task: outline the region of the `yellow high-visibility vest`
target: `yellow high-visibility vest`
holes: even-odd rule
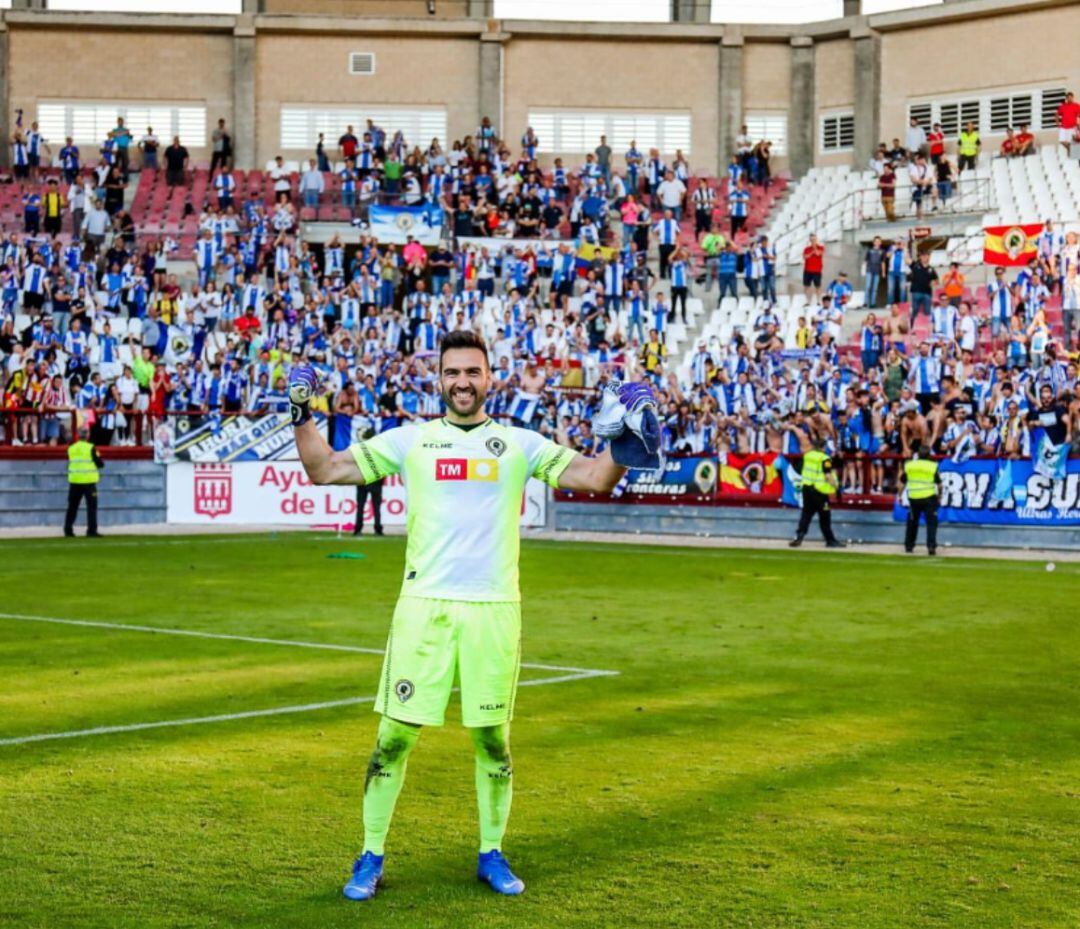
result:
[[[89,442],[80,440],[71,444],[68,449],[68,479],[71,484],[95,484],[99,482],[99,470],[93,459],[94,446]]]
[[[960,155],[967,156],[975,156],[978,152],[979,136],[978,132],[969,133],[965,132],[960,132],[958,139],[958,150]]]
[[[905,462],[904,469],[907,480],[908,497],[912,500],[926,499],[935,496],[937,492],[935,478],[938,468],[938,464],[935,460],[923,459],[915,459]]]
[[[801,475],[801,482],[803,486],[809,485],[822,494],[831,495],[835,493],[835,489],[826,479],[824,467],[825,463],[830,460],[829,456],[818,450],[811,450],[803,455],[803,465]]]

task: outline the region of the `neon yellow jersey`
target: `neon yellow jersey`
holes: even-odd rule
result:
[[[528,430],[500,425],[491,420],[467,430],[440,419],[420,425],[401,426],[350,447],[366,484],[399,472],[407,490],[407,546],[402,595],[474,602],[519,601],[519,523],[525,484],[533,476],[554,487],[577,453]]]

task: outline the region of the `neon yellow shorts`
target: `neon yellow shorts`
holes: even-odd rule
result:
[[[374,710],[393,719],[413,724],[442,726],[456,673],[460,681],[463,725],[470,728],[501,724],[511,719],[520,665],[521,617],[519,602],[470,602],[401,596],[395,608]]]

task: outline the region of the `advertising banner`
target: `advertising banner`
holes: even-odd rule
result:
[[[1012,525],[1065,526],[1080,526],[1080,458],[1063,461],[1063,476],[1054,476],[1036,460],[971,459],[961,464],[947,460],[940,462],[939,470],[941,481],[939,519],[944,522]],[[902,497],[894,504],[894,519],[901,522],[907,518],[906,498]]]
[[[321,529],[352,531],[356,512],[356,488],[352,486],[317,486],[309,481],[299,461],[241,461],[202,463],[180,461],[169,465],[167,471],[167,519],[168,523],[239,524],[264,525],[286,524]],[[407,510],[406,492],[400,477],[395,475],[383,482],[382,520],[385,525],[405,525]],[[521,526],[542,527],[546,517],[546,486],[534,479],[528,482],[522,502]],[[365,523],[371,524],[370,498]]]
[[[718,459],[714,454],[667,459],[661,471],[629,471],[622,491],[623,495],[639,495],[662,496],[670,498],[712,496],[716,486],[718,470]]]

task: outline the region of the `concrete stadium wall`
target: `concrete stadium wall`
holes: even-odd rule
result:
[[[503,120],[515,143],[527,124],[527,114],[530,109],[634,109],[651,112],[692,111],[691,136],[691,164],[713,166],[719,158],[715,109],[699,104],[715,97],[719,62],[719,43],[692,42],[630,43],[624,40],[529,37],[509,41],[504,48],[504,72],[506,88]],[[557,152],[545,156],[545,160],[560,156],[570,159],[566,164],[576,166],[584,159],[580,154]],[[620,151],[617,165],[623,166]]]
[[[256,86],[258,167],[281,152],[288,158],[311,157],[314,145],[302,151],[280,150],[280,111],[282,104],[319,104],[338,105],[365,102],[382,105],[436,105],[446,107],[450,137],[455,139],[474,132],[480,121],[477,49],[475,39],[433,36],[410,39],[380,35],[309,35],[276,34],[257,37]],[[359,50],[376,53],[376,74],[363,78],[347,75],[348,54]],[[425,148],[431,139],[409,140]],[[337,138],[326,140],[336,147]]]
[[[134,34],[130,31],[92,28],[58,29],[28,27],[18,29],[10,46],[9,74],[16,78],[11,83],[9,103],[11,110],[24,109],[26,126],[35,116],[38,101],[56,100],[125,101],[152,101],[206,104],[209,129],[220,115],[233,122],[232,38],[228,35],[150,31]],[[165,146],[171,143],[166,127],[155,127]],[[209,147],[191,150],[194,157],[209,157]],[[146,126],[129,126],[136,139],[144,133]],[[64,145],[64,139],[50,140],[55,152]]]
[[[705,171],[719,170],[745,112],[786,113],[791,164],[798,172],[814,164],[863,163],[878,140],[903,135],[908,100],[961,93],[984,95],[1014,88],[1080,86],[1080,58],[1074,50],[1078,12],[1075,0],[963,0],[932,7],[793,26],[715,25],[699,21],[651,24],[502,21],[489,19],[493,6],[486,0],[437,0],[435,16],[427,15],[427,0],[245,0],[243,16],[89,13],[21,9],[4,12],[0,27],[0,135],[8,135],[16,107],[33,115],[40,100],[200,101],[206,104],[208,131],[222,115],[232,126],[238,167],[259,167],[278,153],[297,159],[310,151],[279,151],[279,113],[284,103],[341,104],[365,100],[382,104],[446,106],[451,137],[472,132],[481,115],[490,115],[513,142],[525,127],[528,109],[692,110],[692,165]],[[838,111],[855,113],[856,150],[823,154],[819,141],[821,115]],[[349,76],[345,62],[349,51],[375,51],[378,61],[375,76]],[[1040,141],[1051,141],[1055,132],[1039,131]]]
[[[931,29],[911,29],[885,35],[882,47],[882,82],[881,118],[890,135],[904,136],[907,100],[954,94],[974,90],[1007,90],[1011,88],[1065,86],[1080,94],[1080,57],[1076,50],[1076,37],[1080,29],[1080,9],[1074,6],[1037,10],[965,21],[943,23]],[[1025,54],[995,54],[994,49],[1026,49]],[[1056,136],[1052,133],[1038,133],[1046,141]]]
[[[716,507],[581,503],[557,501],[549,509],[551,528],[556,530],[625,533],[657,533],[694,536],[705,534],[716,537],[780,539],[792,539],[798,520],[798,511],[790,508]],[[1062,549],[1080,549],[1080,528],[1009,527],[1006,532],[999,527],[941,523],[939,527],[939,544],[970,547]],[[904,526],[892,520],[890,513],[835,509],[833,513],[833,529],[839,538],[878,543],[892,543],[902,550]],[[807,546],[821,541],[816,521],[807,538]],[[921,532],[921,544],[926,545],[924,528]]]
[[[58,532],[62,531],[67,499],[67,462],[63,460],[14,460],[0,460],[0,528],[55,526]],[[164,523],[166,518],[165,468],[150,461],[108,460],[102,472],[99,487],[99,525],[103,528],[123,525]],[[86,524],[85,506],[81,506],[76,523],[76,532],[84,531]]]

